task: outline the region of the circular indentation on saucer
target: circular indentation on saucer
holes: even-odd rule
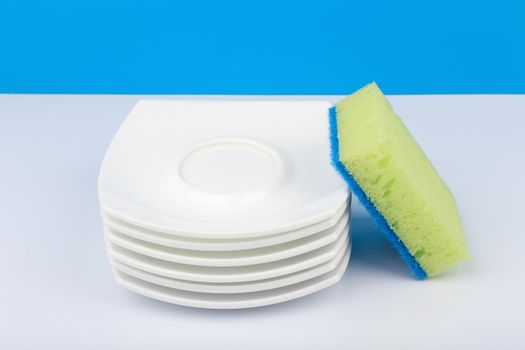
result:
[[[201,201],[225,203],[238,202],[247,202],[260,199],[268,195],[282,178],[284,173],[282,157],[272,148],[261,143],[246,139],[227,138],[210,141],[199,145],[193,149],[185,156],[180,164],[179,170],[181,178],[185,183],[193,188],[193,197]]]

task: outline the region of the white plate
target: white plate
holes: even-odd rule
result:
[[[216,309],[233,309],[257,307],[278,303],[298,298],[315,292],[330,286],[338,282],[343,276],[348,264],[348,259],[342,259],[338,267],[334,270],[325,274],[303,282],[275,289],[251,293],[227,294],[198,293],[169,288],[150,283],[133,277],[122,272],[114,271],[115,277],[117,281],[122,287],[142,295],[169,303],[194,307]]]
[[[112,216],[135,225],[157,231],[195,238],[244,238],[268,235],[313,224],[334,216],[349,197],[347,187],[331,166],[327,118],[329,102],[319,102],[175,101],[140,101],[129,115],[115,136],[107,152],[101,168],[99,180],[99,196],[102,209]]]
[[[351,247],[340,249],[334,259],[323,264],[301,271],[280,277],[258,281],[239,283],[204,283],[187,281],[168,278],[142,271],[113,260],[112,265],[114,269],[141,280],[170,288],[201,293],[217,293],[221,294],[242,293],[246,293],[274,289],[305,281],[333,271],[339,264],[342,258],[348,260],[350,255]]]
[[[220,267],[198,266],[169,262],[136,253],[108,242],[108,251],[111,258],[132,267],[161,276],[178,279],[197,282],[224,283],[231,283],[252,281],[272,278],[293,273],[313,267],[324,263],[333,259],[341,248],[348,245],[350,233],[343,232],[340,236],[337,241],[329,245],[310,252],[293,257],[273,262],[255,265],[228,267]]]
[[[349,215],[344,215],[340,220],[335,227],[317,234],[312,235],[300,239],[277,245],[254,249],[234,251],[217,252],[190,250],[168,247],[136,239],[125,235],[107,227],[105,229],[106,237],[111,243],[137,253],[162,260],[183,264],[203,266],[243,266],[261,264],[284,259],[306,253],[328,245],[334,242],[340,237],[342,232],[348,232],[349,228]]]
[[[333,228],[339,221],[343,215],[349,215],[350,207],[350,203],[345,203],[339,210],[334,217],[299,229],[278,233],[272,235],[242,239],[212,239],[192,238],[159,232],[154,231],[127,223],[103,213],[104,224],[111,229],[131,237],[145,241],[169,247],[192,250],[211,251],[230,251],[252,249],[260,248],[284,243],[309,236]]]

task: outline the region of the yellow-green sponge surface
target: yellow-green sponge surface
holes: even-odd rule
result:
[[[424,153],[408,131],[376,84],[372,83],[336,104],[337,135],[339,142],[339,160],[361,188],[369,199],[386,220],[388,224],[428,276],[434,276],[468,258],[469,255],[455,201],[453,196]]]

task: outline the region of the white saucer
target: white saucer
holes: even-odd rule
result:
[[[152,100],[138,102],[115,136],[107,152],[101,168],[99,180],[99,196],[102,210],[111,216],[129,223],[156,231],[194,238],[229,239],[262,236],[303,227],[331,218],[347,202],[349,193],[346,186],[331,166],[327,121],[330,104],[326,102],[249,102]]]
[[[304,296],[315,292],[330,286],[336,283],[340,280],[344,273],[348,264],[348,259],[342,259],[336,269],[323,275],[308,280],[284,287],[251,293],[229,294],[198,293],[174,289],[147,282],[118,271],[114,271],[115,277],[118,283],[125,288],[139,294],[170,303],[192,307],[216,309],[235,309],[256,307],[279,303]]]
[[[147,272],[166,277],[197,282],[224,283],[231,283],[253,281],[272,278],[293,273],[319,265],[332,260],[342,248],[348,246],[350,232],[342,232],[337,241],[329,245],[300,255],[285,259],[257,265],[221,267],[199,266],[176,263],[166,261],[139,254],[126,249],[109,242],[107,244],[108,251],[111,258],[127,265]]]
[[[214,239],[192,238],[154,231],[127,223],[112,217],[103,213],[104,224],[111,229],[118,232],[134,238],[168,247],[193,250],[206,251],[229,251],[253,249],[265,247],[284,243],[299,239],[331,229],[335,226],[344,215],[350,215],[350,203],[345,203],[339,210],[334,217],[299,229],[277,233],[271,235],[241,239]]]
[[[105,229],[106,237],[111,243],[137,253],[162,260],[191,265],[206,266],[243,266],[261,264],[284,259],[306,253],[328,245],[334,242],[341,236],[342,232],[349,232],[349,215],[344,215],[334,227],[328,230],[296,240],[285,243],[262,248],[234,251],[217,252],[190,250],[168,247],[136,239],[125,235],[107,227]]]
[[[217,293],[221,294],[242,293],[246,293],[273,289],[282,287],[305,281],[322,275],[330,272],[336,269],[342,259],[349,259],[351,248],[350,246],[341,250],[337,254],[335,258],[323,264],[301,271],[291,274],[269,279],[257,281],[240,283],[208,283],[194,282],[168,278],[149,273],[129,266],[113,260],[112,265],[114,269],[121,272],[141,280],[155,284],[175,289],[203,293]]]

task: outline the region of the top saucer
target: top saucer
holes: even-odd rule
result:
[[[107,152],[101,168],[99,180],[99,196],[102,209],[120,219],[149,229],[175,233],[180,236],[207,238],[239,238],[260,236],[299,228],[334,216],[348,198],[350,192],[331,166],[327,123],[329,102],[255,102],[144,100],[136,105],[115,136]]]

